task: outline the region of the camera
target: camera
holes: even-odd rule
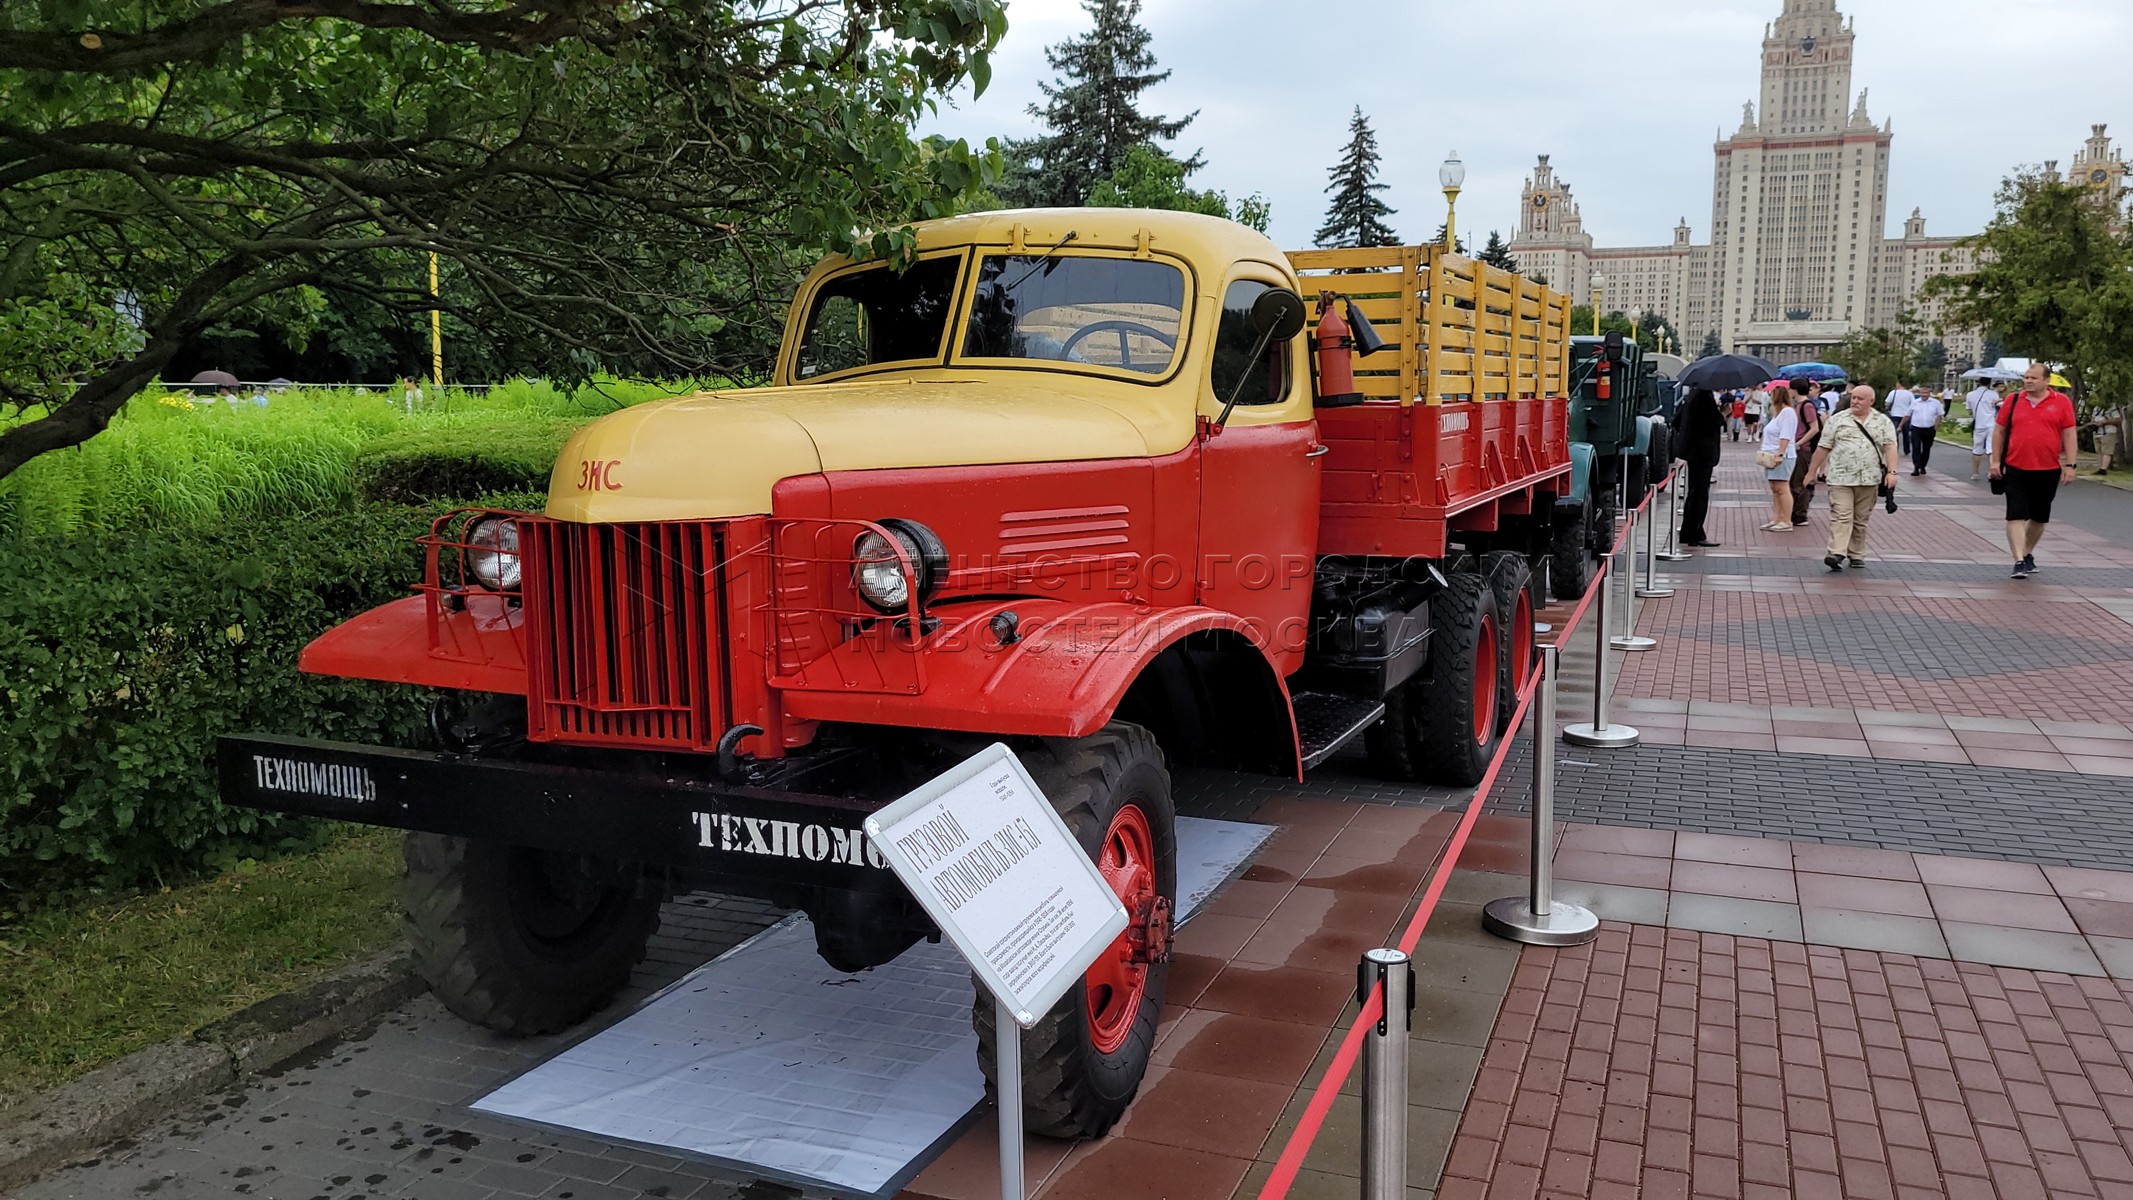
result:
[[[1894,514],[1898,508],[1894,486],[1885,482],[1878,487],[1878,492],[1884,503],[1886,512]]]

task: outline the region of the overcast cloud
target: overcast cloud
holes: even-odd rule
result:
[[[1475,246],[1489,229],[1515,230],[1519,187],[1541,152],[1572,185],[1588,229],[1602,246],[1667,243],[1676,219],[1687,216],[1698,244],[1709,241],[1713,137],[1734,132],[1742,103],[1758,97],[1760,40],[1783,0],[1542,0],[1298,3],[1293,0],[1144,0],[1143,22],[1171,79],[1144,94],[1144,108],[1170,116],[1200,112],[1174,148],[1204,150],[1209,163],[1191,182],[1235,195],[1263,192],[1273,204],[1272,234],[1284,245],[1303,246],[1323,218],[1325,173],[1343,143],[1350,110],[1359,103],[1377,131],[1395,229],[1411,241],[1429,237],[1444,219],[1436,168],[1456,149],[1469,167],[1458,208],[1460,232]],[[2019,165],[2071,160],[2094,123],[2107,122],[2122,151],[2133,137],[2133,88],[2123,66],[2133,55],[2133,4],[2126,0],[1838,0],[1858,33],[1853,88],[1869,87],[1872,117],[1894,119],[1889,214],[1892,235],[1914,207],[1923,208],[1931,234],[1975,233],[1990,216],[1997,183]],[[1078,0],[1010,0],[1010,28],[985,97],[960,96],[927,128],[959,137],[1026,136],[1037,128],[1024,111],[1051,75],[1042,47],[1086,30]]]

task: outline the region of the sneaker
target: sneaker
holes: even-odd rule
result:
[[[2025,560],[2016,562],[2013,566],[2010,577],[2017,580],[2029,578],[2032,569]]]
[[[2023,556],[2022,563],[2025,573],[2035,573],[2041,569],[2035,561],[2033,554]]]
[[[1823,560],[1826,567],[1832,571],[1842,571],[1845,561],[1844,557],[1836,554],[1827,554]]]
[[[1852,567],[1856,570],[1866,570],[1866,560],[1862,558],[1856,558],[1851,560]]]

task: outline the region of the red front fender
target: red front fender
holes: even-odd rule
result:
[[[1048,598],[962,604],[938,613],[943,623],[919,645],[902,651],[924,657],[924,689],[915,694],[826,690],[786,690],[781,693],[788,714],[813,720],[1032,736],[1077,737],[1094,733],[1109,721],[1135,680],[1164,650],[1197,633],[1217,632],[1237,635],[1263,660],[1283,708],[1282,720],[1293,748],[1295,733],[1286,685],[1244,618],[1201,606],[1154,609],[1126,603],[1079,603]],[[989,627],[995,615],[1012,610],[1019,618],[1018,641],[1002,647]],[[863,648],[861,638],[840,647],[830,654],[882,654],[882,640]],[[877,627],[883,640],[900,636],[886,623]]]
[[[327,631],[305,647],[299,658],[299,669],[307,673],[496,693],[523,694],[528,690],[521,629],[522,611],[495,595],[469,595],[458,611],[438,611],[432,595],[418,594],[367,611]]]

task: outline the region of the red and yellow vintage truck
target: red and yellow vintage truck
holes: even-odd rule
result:
[[[1147,1065],[1166,979],[1176,868],[1169,763],[1214,764],[1296,777],[1357,737],[1388,775],[1474,783],[1506,730],[1514,690],[1534,666],[1533,609],[1571,469],[1566,398],[1574,388],[1567,297],[1436,247],[1285,252],[1253,229],[1204,216],[1116,208],[991,212],[921,224],[909,263],[824,261],[798,287],[770,387],[696,394],[621,410],[579,431],[556,464],[545,512],[459,511],[437,522],[414,594],[333,628],[303,652],[305,671],[437,688],[436,751],[414,752],[259,735],[223,738],[218,768],[230,803],[407,829],[407,926],[417,962],[442,1001],[461,1016],[510,1033],[550,1032],[583,1018],[625,981],[668,895],[685,886],[757,895],[807,912],[826,961],[849,971],[887,962],[935,930],[860,832],[866,814],[994,739],[1013,744],[1127,907],[1132,928],[1025,1040],[1029,1127],[1062,1137],[1101,1133],[1125,1110]],[[993,1005],[973,1005],[990,1071]]]

